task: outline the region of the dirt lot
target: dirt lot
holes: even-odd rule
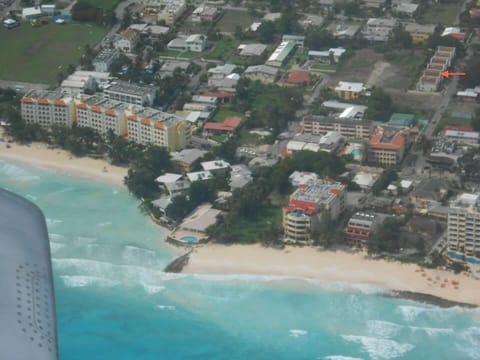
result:
[[[330,86],[334,86],[339,81],[346,81],[363,82],[370,88],[374,86],[381,87],[386,91],[391,94],[395,103],[400,106],[409,107],[428,110],[435,109],[439,102],[440,96],[432,94],[410,93],[407,91],[416,80],[423,65],[425,54],[421,51],[413,53],[408,51],[400,52],[392,52],[385,55],[381,53],[377,53],[370,49],[363,49],[355,52],[353,56],[346,61],[346,63],[341,65],[336,73],[330,75]]]

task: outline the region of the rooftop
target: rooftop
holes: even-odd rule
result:
[[[236,130],[239,126],[241,122],[241,118],[239,117],[228,117],[221,123],[213,122],[209,122],[205,123],[204,128],[204,130],[212,130],[229,131],[231,132]]]
[[[267,45],[259,43],[256,43],[252,44],[243,44],[239,46],[241,56],[261,56],[266,49]]]
[[[176,182],[182,178],[183,176],[184,175],[173,173],[166,173],[160,176],[155,179],[156,182],[162,184],[167,184]]]
[[[290,53],[295,47],[295,43],[290,41],[282,41],[281,43],[270,56],[267,62],[278,61],[283,62]]]
[[[360,92],[364,90],[365,88],[363,83],[357,82],[352,82],[340,81],[336,87],[335,86],[335,91],[343,91],[356,92]]]
[[[217,170],[226,169],[230,168],[230,164],[227,162],[223,160],[215,160],[211,161],[203,162],[201,164],[202,168],[206,171],[213,171]]]
[[[295,171],[289,176],[289,180],[292,185],[292,186],[297,187],[301,185],[307,185],[311,183],[312,183],[318,179],[318,175],[316,173],[304,171],[300,172],[301,171]]]
[[[298,70],[293,70],[289,75],[286,81],[291,84],[302,84],[309,83],[311,80],[310,72],[306,71]]]
[[[451,206],[453,208],[475,209],[480,212],[480,194],[476,193],[477,194],[469,193],[462,193],[456,198],[452,201]]]
[[[370,147],[375,149],[394,150],[398,150],[405,145],[405,140],[406,132],[404,129],[400,130],[394,128],[382,127],[378,127],[370,140],[369,145]]]
[[[249,168],[245,165],[244,164],[240,164],[238,165],[234,165],[231,167],[231,171],[229,185],[233,191],[234,188],[235,189],[242,188],[252,181],[252,173]]]
[[[209,171],[200,171],[196,172],[191,172],[186,174],[186,175],[190,182],[193,182],[203,180],[207,180],[213,178],[213,176],[211,172]]]
[[[133,83],[122,81],[116,81],[104,86],[104,91],[115,92],[129,94],[138,96],[149,95],[157,90],[154,86],[146,85],[141,85]]]
[[[278,73],[278,69],[274,67],[266,65],[256,65],[254,66],[250,66],[246,69],[244,73],[247,74],[252,73],[256,73],[258,72],[268,74],[274,76],[276,76]]]
[[[213,209],[210,204],[206,204],[200,206],[196,208],[192,214],[186,218],[184,220],[179,226],[179,228],[196,232],[204,232],[210,226],[216,223],[217,217],[221,212],[220,210]]]
[[[194,163],[197,160],[201,158],[206,154],[208,153],[207,151],[196,149],[184,149],[173,156],[171,160],[173,161],[186,163],[190,165]]]

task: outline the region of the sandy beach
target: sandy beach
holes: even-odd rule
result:
[[[123,180],[129,169],[111,165],[107,161],[84,157],[75,157],[66,151],[58,149],[48,149],[46,144],[40,143],[32,143],[28,145],[22,145],[14,143],[9,144],[11,148],[7,148],[6,143],[0,143],[0,159],[24,163],[53,170],[58,172],[81,177],[91,180],[104,182],[118,186],[124,186]]]
[[[328,281],[375,284],[391,290],[406,291],[431,295],[452,301],[472,304],[480,306],[480,281],[463,275],[456,275],[451,272],[446,271],[426,269],[422,270],[416,264],[405,264],[380,260],[373,260],[366,258],[365,254],[336,251],[320,251],[316,248],[306,247],[287,247],[281,250],[263,247],[259,245],[234,245],[228,246],[212,244],[198,246],[192,253],[187,266],[182,271],[186,273],[209,274],[241,274],[274,275],[307,278]]]

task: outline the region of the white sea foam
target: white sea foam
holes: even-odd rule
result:
[[[299,329],[290,329],[289,332],[291,337],[293,337],[297,338],[301,336],[307,335],[308,333],[308,331]]]
[[[54,233],[49,233],[50,240],[53,241],[60,241],[65,239],[65,236],[60,234]]]
[[[92,243],[93,243],[98,240],[97,239],[92,237],[88,237],[79,236],[77,237],[77,241],[79,244]]]
[[[64,220],[49,218],[46,219],[47,224],[48,228],[53,227],[64,222],[62,221]]]
[[[422,327],[410,326],[409,328],[415,332],[420,331],[424,332],[431,337],[439,335],[444,335],[453,334],[454,332],[455,331],[451,328],[440,328]]]
[[[112,222],[108,221],[104,221],[106,222],[102,222],[96,225],[99,227],[104,227],[112,225]]]
[[[388,338],[394,337],[398,333],[402,326],[391,322],[378,320],[371,320],[367,322],[367,331],[370,336]]]
[[[52,241],[50,241],[50,250],[52,254],[54,254],[64,247],[65,247],[65,244]]]
[[[362,346],[362,350],[368,353],[372,360],[380,360],[391,359],[399,357],[412,350],[415,347],[411,344],[407,343],[399,343],[393,340],[374,337],[365,336],[347,335],[342,335],[342,338],[347,341],[359,344]]]
[[[408,321],[413,321],[421,314],[429,310],[428,308],[410,305],[399,305],[397,309],[402,315],[405,320]]]
[[[17,182],[27,182],[37,180],[41,178],[37,175],[35,175],[24,169],[15,165],[8,163],[4,161],[0,161],[0,173],[4,174],[4,175],[13,179]]]
[[[37,199],[39,198],[35,196],[30,194],[26,194],[25,197],[30,200],[33,201],[39,200]]]
[[[113,195],[117,195],[119,192],[119,191],[115,189],[113,190],[112,191]]]
[[[163,286],[148,284],[142,284],[143,287],[145,291],[149,294],[155,294],[165,290],[165,287]]]
[[[114,286],[118,284],[118,282],[108,279],[101,277],[90,276],[74,275],[62,275],[61,278],[66,286],[71,287],[84,287],[89,286],[106,287],[110,287]]]
[[[361,358],[347,356],[337,355],[331,355],[323,358],[325,360],[364,360]]]
[[[152,250],[134,246],[128,245],[124,247],[122,254],[122,258],[127,264],[131,264],[133,265],[137,264],[148,265],[154,265],[156,261],[156,252]]]
[[[458,350],[466,355],[471,359],[480,359],[480,327],[469,327],[460,333],[460,338],[467,344],[457,345]]]
[[[162,310],[168,310],[172,311],[176,309],[175,306],[171,305],[156,305],[156,308]]]

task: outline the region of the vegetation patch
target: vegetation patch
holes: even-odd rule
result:
[[[222,32],[234,32],[237,27],[239,27],[243,30],[252,24],[255,19],[249,12],[237,10],[227,10],[217,24],[216,28],[217,28]]]
[[[84,51],[85,45],[95,46],[105,35],[108,29],[99,26],[88,24],[71,24],[61,25],[51,24],[38,27],[33,27],[25,22],[19,27],[13,30],[0,29],[0,51],[4,54],[0,58],[0,79],[54,84],[59,72],[64,72],[69,64],[77,64]]]
[[[429,3],[424,14],[417,21],[422,24],[441,24],[449,26],[453,24],[460,7],[460,3],[457,2],[453,3]]]

